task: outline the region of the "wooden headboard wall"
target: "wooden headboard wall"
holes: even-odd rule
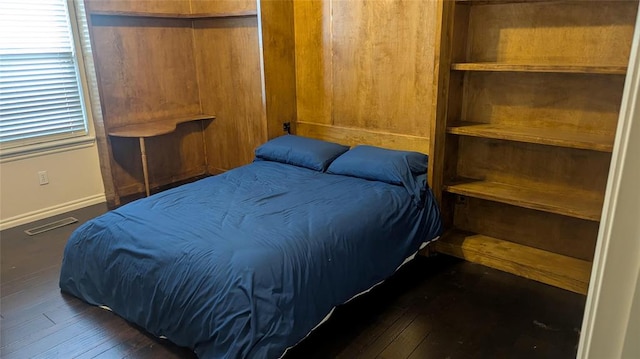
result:
[[[97,72],[104,123],[95,127],[103,129],[100,152],[105,171],[113,180],[115,197],[110,203],[118,205],[120,197],[144,193],[143,171],[138,139],[112,136],[115,127],[144,124],[161,119],[213,114],[217,119],[207,122],[190,122],[179,125],[174,132],[146,139],[149,180],[151,189],[202,175],[219,173],[250,162],[255,148],[269,139],[283,134],[282,123],[290,122],[296,134],[353,145],[364,144],[429,153],[430,128],[435,112],[434,70],[436,15],[436,2],[395,0],[365,1],[315,0],[305,1],[280,0],[85,0]]]
[[[433,83],[436,1],[362,1],[312,0],[294,2],[297,117],[297,134],[353,145],[366,144],[429,153],[430,122],[435,118]]]

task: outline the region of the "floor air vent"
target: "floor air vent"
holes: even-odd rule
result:
[[[26,230],[24,232],[31,236],[39,234],[48,231],[68,225],[79,221],[75,217],[68,217],[47,224]]]

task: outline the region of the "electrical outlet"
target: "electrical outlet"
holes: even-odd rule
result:
[[[456,198],[456,204],[459,205],[466,205],[467,203],[467,197],[462,195],[457,195]]]
[[[41,185],[45,185],[49,183],[47,171],[40,171],[38,172],[39,184]]]

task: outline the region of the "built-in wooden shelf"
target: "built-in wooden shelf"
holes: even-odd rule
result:
[[[516,64],[504,63],[482,62],[472,62],[470,63],[455,63],[451,64],[451,69],[459,71],[474,71],[497,72],[522,72],[545,73],[565,73],[588,74],[599,74],[622,75],[626,74],[627,66],[606,66],[584,65],[560,65],[538,64]]]
[[[501,4],[522,3],[529,3],[552,2],[557,2],[560,0],[455,0],[457,4],[466,5],[486,5]]]
[[[215,119],[215,115],[209,114],[193,114],[193,115],[173,117],[169,118],[134,124],[115,127],[110,129],[107,133],[111,136],[122,137],[151,137],[169,133],[175,131],[177,125],[182,123],[203,120],[211,120]]]
[[[174,13],[154,13],[142,12],[120,11],[92,11],[89,13],[93,16],[110,16],[135,17],[169,19],[208,19],[219,18],[244,17],[257,16],[257,10],[249,10],[247,11],[226,12],[214,13],[198,13],[194,14]]]
[[[550,252],[479,234],[470,233],[452,229],[444,234],[434,245],[436,251],[507,272],[579,293],[583,294],[587,293],[592,264],[591,262]]]
[[[543,128],[521,127],[498,124],[490,124],[467,122],[461,122],[447,127],[447,133],[459,135],[524,142],[554,146],[581,149],[592,150],[604,152],[612,152],[613,147],[614,135],[609,135],[588,133],[549,128]]]
[[[107,132],[109,136],[118,137],[133,137],[138,138],[139,142],[145,187],[146,196],[150,196],[150,187],[145,138],[157,136],[173,132],[178,124],[195,121],[208,120],[213,120],[216,116],[209,114],[193,114],[191,115],[170,117],[147,122],[127,125],[112,128]]]
[[[463,180],[444,186],[446,192],[467,196],[503,203],[526,208],[558,214],[593,221],[600,221],[603,200],[595,194],[570,188],[563,189],[542,187],[521,187],[508,184],[478,180]]]
[[[560,2],[565,3],[584,3],[585,0],[455,0],[457,4],[466,5],[495,5],[502,4],[535,3],[556,3]],[[598,0],[589,0],[593,3],[597,2],[597,1],[609,3],[624,3],[624,1]]]

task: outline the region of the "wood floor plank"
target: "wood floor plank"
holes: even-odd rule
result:
[[[376,358],[381,353],[415,320],[418,315],[415,311],[406,311],[403,315],[386,330],[372,343],[359,354],[359,357],[366,358]]]
[[[60,297],[57,298],[57,305],[44,308],[43,313],[45,315],[51,320],[56,323],[60,323],[69,320],[74,317],[82,314],[93,307],[78,299],[67,294],[60,293]]]
[[[392,307],[391,310],[387,311],[381,315],[378,319],[373,321],[359,332],[355,334],[349,344],[345,348],[341,348],[336,354],[336,358],[341,359],[347,359],[356,357],[379,338],[382,334],[406,312],[406,309],[398,307]]]
[[[436,358],[446,358],[451,357],[453,351],[455,351],[460,344],[459,343],[465,334],[454,330],[451,326],[445,324],[436,330],[430,333],[413,351],[408,358],[411,359]]]
[[[563,348],[557,347],[549,342],[524,334],[519,337],[513,348],[512,353],[517,353],[518,357],[526,359],[531,358],[570,358],[575,357],[575,353],[567,348]]]
[[[109,340],[99,345],[94,346],[89,350],[77,356],[73,359],[93,359],[122,358],[137,350],[148,343],[148,339],[145,335],[141,333],[139,329],[128,325],[124,330],[117,331],[119,332]]]
[[[41,331],[52,327],[56,324],[40,313],[29,319],[10,326],[4,324],[0,330],[0,348],[21,340],[26,336],[36,331]]]
[[[32,319],[37,316],[42,314],[45,310],[50,309],[58,305],[60,300],[55,293],[49,293],[40,298],[28,300],[28,299],[21,305],[16,307],[12,310],[9,311],[5,310],[3,314],[5,322],[7,327],[17,325],[25,321]]]
[[[431,332],[433,330],[431,316],[427,315],[418,315],[378,356],[378,358],[390,359],[403,358],[407,358],[415,349]]]
[[[30,298],[25,298],[26,305],[19,310],[9,312],[3,322],[3,328],[10,328],[41,315],[44,315],[56,324],[67,320],[93,307],[75,298],[70,298],[58,292],[50,294],[45,301],[35,301],[32,305],[28,305]]]
[[[97,326],[93,326],[82,332],[65,340],[60,341],[54,345],[47,345],[47,349],[32,357],[34,359],[60,358],[64,357],[73,358],[87,351],[94,346],[98,346],[105,342],[108,342],[114,335],[116,330],[120,329],[121,324],[117,318],[110,318]]]
[[[95,307],[94,310],[89,310],[85,316],[78,317],[64,323],[58,324],[44,330],[37,331],[30,334],[21,339],[1,348],[0,355],[4,358],[16,358],[33,357],[55,346],[61,342],[65,342],[78,336],[86,332],[99,328],[109,321],[114,320],[115,315],[107,311]]]
[[[3,298],[21,291],[27,288],[45,283],[57,282],[60,272],[60,264],[59,262],[55,264],[39,270],[37,270],[19,278],[10,281],[3,278],[3,281],[0,287],[0,297]]]
[[[60,296],[60,290],[56,280],[28,287],[21,291],[2,298],[2,312],[7,318],[10,313],[15,313],[49,300],[53,297],[57,297]]]
[[[197,358],[194,353],[185,348],[178,347],[169,343],[165,343],[151,342],[151,343],[133,352],[125,358],[148,359],[164,358],[169,359],[193,359]]]

